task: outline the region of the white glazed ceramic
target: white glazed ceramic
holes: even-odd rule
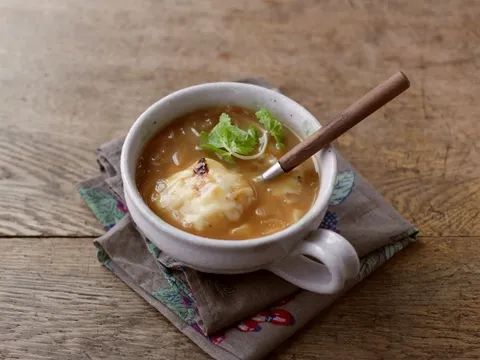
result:
[[[265,107],[303,139],[320,127],[319,122],[303,107],[280,93],[261,87],[247,84],[222,82],[198,85],[175,92],[155,103],[140,116],[129,131],[122,150],[121,169],[127,206],[134,222],[140,231],[161,250],[195,269],[206,272],[227,274],[251,272],[260,269],[269,270],[302,288],[319,293],[333,293],[342,289],[346,280],[355,277],[359,270],[359,262],[357,254],[349,242],[336,233],[318,228],[324,216],[333,189],[337,171],[335,155],[331,148],[326,148],[314,156],[321,183],[318,197],[312,207],[302,219],[285,230],[265,237],[241,241],[223,240],[215,240],[193,235],[178,229],[163,221],[149,209],[140,196],[135,183],[135,172],[137,161],[146,142],[161,129],[180,116],[200,108],[222,105],[232,105],[255,109]]]

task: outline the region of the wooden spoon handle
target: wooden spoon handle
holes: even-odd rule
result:
[[[376,87],[350,106],[339,115],[334,118],[326,125],[322,127],[288,152],[279,160],[279,164],[285,172],[289,172],[344,133],[409,88],[410,84],[409,80],[403,72],[398,72],[390,78]]]

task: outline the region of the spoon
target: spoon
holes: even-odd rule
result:
[[[347,108],[339,115],[335,117],[318,130],[281,157],[280,160],[261,175],[259,180],[264,181],[270,180],[282,174],[289,172],[302,163],[350,129],[409,88],[410,82],[406,75],[400,71],[395,74],[390,78],[377,86]]]

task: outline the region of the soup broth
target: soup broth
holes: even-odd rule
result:
[[[242,240],[266,236],[284,229],[298,221],[312,206],[319,188],[319,178],[312,159],[305,162],[291,172],[264,183],[252,180],[275,163],[288,151],[300,142],[291,130],[283,126],[283,148],[279,149],[273,136],[265,133],[263,139],[269,139],[263,155],[257,158],[246,160],[233,157],[233,163],[224,160],[214,152],[200,148],[202,140],[201,132],[210,132],[217,124],[222,113],[229,114],[231,123],[245,130],[254,125],[260,135],[264,129],[252,110],[228,106],[201,109],[180,117],[164,128],[147,143],[138,162],[136,173],[136,181],[139,192],[146,203],[160,218],[174,226],[190,233],[214,239]],[[203,202],[183,201],[196,195],[183,193],[188,190],[190,185],[194,191],[208,191],[210,197]],[[183,217],[186,206],[196,206],[194,213]],[[257,154],[264,143],[260,141],[255,147],[253,154]],[[216,209],[217,203],[226,202]]]

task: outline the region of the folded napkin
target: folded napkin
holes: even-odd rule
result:
[[[341,295],[319,295],[300,289],[267,271],[236,275],[219,275],[202,273],[191,269],[164,253],[139,233],[129,215],[123,199],[123,187],[120,174],[120,157],[123,139],[109,142],[100,147],[97,151],[101,174],[78,185],[79,194],[108,232],[95,241],[99,261],[171,321],[180,330],[215,359],[260,359],[297,331]],[[361,269],[356,279],[348,283],[344,292],[371,273],[397,252],[415,240],[418,230],[407,222],[338,154],[338,172],[335,188],[321,227],[338,232],[351,242],[361,258]],[[241,81],[269,87],[263,79],[248,79]]]

